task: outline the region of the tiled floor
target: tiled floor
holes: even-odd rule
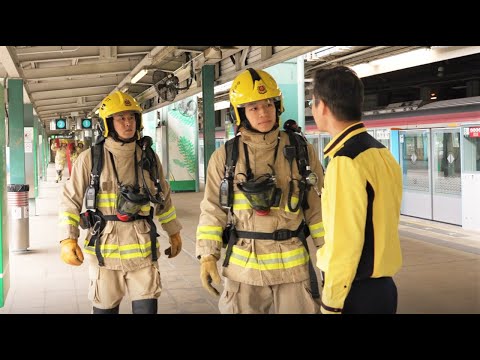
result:
[[[398,313],[426,314],[431,313],[480,313],[480,233],[465,231],[460,227],[403,217],[400,227],[404,260],[404,265],[395,278],[399,294]],[[0,309],[0,314],[42,313],[47,314],[89,314],[92,308],[87,298],[88,286],[88,267],[86,263],[79,267],[68,266],[60,260],[57,233],[58,193],[65,180],[59,184],[54,183],[54,168],[49,166],[48,181],[40,181],[39,197],[30,207],[30,250],[25,253],[10,253],[10,278],[11,284],[4,307]],[[162,256],[159,261],[163,288],[158,310],[159,314],[218,314],[217,301],[202,288],[199,276],[199,264],[195,257],[195,235],[199,212],[198,205],[204,193],[175,193],[173,197],[178,216],[184,227],[182,231],[183,252],[172,260]],[[131,313],[130,301],[126,297],[119,308],[122,314]],[[168,240],[161,230],[162,236],[160,240],[162,250],[168,247]]]

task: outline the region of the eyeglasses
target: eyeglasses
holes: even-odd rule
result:
[[[312,99],[308,101],[308,106],[311,110],[312,109],[314,100]]]

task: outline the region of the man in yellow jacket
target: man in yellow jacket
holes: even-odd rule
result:
[[[169,236],[171,246],[164,253],[174,258],[181,250],[182,244],[180,235],[181,225],[177,219],[175,208],[172,203],[169,185],[165,178],[159,158],[156,154],[148,152],[150,144],[139,136],[143,126],[140,106],[133,97],[117,90],[103,100],[99,112],[104,141],[97,141],[96,150],[82,152],[73,166],[71,179],[66,183],[62,191],[59,215],[60,221],[61,259],[68,264],[77,266],[83,264],[83,254],[77,242],[79,235],[79,225],[90,230],[85,241],[85,251],[90,259],[89,269],[90,285],[88,296],[92,302],[94,314],[118,314],[120,301],[127,292],[132,300],[132,313],[157,314],[157,300],[161,292],[161,282],[157,259],[160,255],[157,239],[156,225],[153,221],[154,216]],[[92,172],[99,162],[103,164],[99,171]],[[84,197],[87,211],[81,214]],[[154,176],[149,172],[155,170]]]
[[[362,82],[352,70],[343,66],[318,70],[314,78],[312,114],[319,130],[328,132],[333,138],[324,149],[325,156],[330,158],[322,191],[322,210],[325,227],[325,245],[317,251],[317,265],[325,275],[322,295],[321,312],[334,314],[369,313],[395,313],[397,306],[397,288],[392,278],[401,267],[402,261],[398,230],[402,193],[402,178],[400,166],[387,148],[368,134],[364,125],[361,121],[364,92]]]
[[[238,130],[233,151],[238,151],[238,158],[235,166],[226,170],[226,149],[225,145],[213,153],[208,165],[204,198],[201,203],[201,213],[197,230],[196,254],[201,263],[201,278],[203,286],[212,294],[220,295],[211,282],[220,284],[217,262],[221,258],[222,234],[228,223],[235,227],[230,233],[222,274],[226,277],[224,289],[219,301],[219,308],[221,313],[306,313],[318,313],[318,305],[312,297],[309,272],[309,255],[304,243],[304,229],[308,228],[316,245],[320,246],[323,241],[323,228],[319,195],[313,188],[323,186],[323,169],[311,144],[305,144],[311,169],[309,191],[305,191],[305,180],[299,172],[296,161],[292,157],[295,151],[287,133],[279,129],[280,115],[283,111],[282,93],[274,79],[267,72],[260,70],[248,69],[236,77],[230,90],[230,101]],[[308,200],[308,208],[302,206]],[[315,179],[319,184],[312,185]]]

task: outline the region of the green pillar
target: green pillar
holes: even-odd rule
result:
[[[19,79],[8,79],[8,95],[9,127],[10,167],[10,184],[25,184],[25,161],[24,138],[24,115],[23,92],[23,80]]]
[[[306,132],[305,123],[305,80],[304,65],[305,61],[303,56],[298,56],[297,59],[297,111],[298,109],[297,123],[302,129],[304,133]]]
[[[280,127],[283,130],[283,123],[290,118],[298,122],[296,123],[303,128],[305,123],[304,114],[304,109],[303,111],[303,115],[299,114],[299,104],[298,87],[304,85],[302,80],[302,84],[298,84],[298,69],[297,58],[295,58],[284,62],[265,69],[276,81],[282,92],[285,111],[281,116]],[[304,97],[303,95],[302,106],[304,106]]]
[[[43,137],[43,141],[42,146],[43,144],[43,155],[44,153],[43,162],[43,175],[44,173],[43,180],[47,182],[47,171],[50,158],[50,152],[49,154],[50,147],[49,138],[48,138],[46,133],[46,129],[42,127]]]
[[[38,157],[39,155],[37,150],[38,142],[39,131],[38,130],[39,124],[38,117],[34,116],[33,123],[34,130],[33,143],[33,150],[34,180],[34,197],[37,198],[38,196],[38,186],[39,170],[38,166],[39,162],[39,158]],[[33,106],[32,108],[32,114],[33,112]]]
[[[38,143],[38,166],[39,174],[38,178],[42,177],[41,178],[45,181],[44,164],[44,159],[45,153],[43,144],[45,140],[42,124],[37,118]]]
[[[25,163],[24,167],[25,171],[25,184],[29,184],[29,199],[35,199],[35,190],[36,163],[36,154],[35,147],[36,143],[35,138],[35,125],[33,113],[33,104],[24,104],[24,159]]]
[[[214,98],[214,65],[203,65],[202,70],[203,114],[203,120],[204,124],[203,128],[204,134],[204,167],[205,181],[206,183],[208,162],[215,149],[215,121]]]
[[[8,269],[9,259],[7,228],[7,207],[6,184],[6,131],[0,131],[0,308],[4,306],[5,299],[9,289],[10,277]],[[0,123],[4,125],[5,117],[5,109],[4,88],[0,82]]]

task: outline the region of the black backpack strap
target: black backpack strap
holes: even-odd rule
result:
[[[308,148],[308,144],[305,138],[300,134],[290,130],[285,131],[289,137],[290,145],[295,146],[295,157],[300,175],[302,176],[302,180],[299,184],[300,190],[304,194],[299,205],[305,210],[309,208],[307,197],[307,194],[311,187],[306,181],[306,179],[311,172],[309,163]]]
[[[238,152],[238,150],[239,136],[235,136],[234,138],[227,141],[225,145],[226,153],[226,166],[227,170],[228,168],[232,169],[232,172],[234,172],[234,168],[238,159],[239,150]]]
[[[150,176],[150,178],[154,184],[157,190],[157,193],[161,199],[159,203],[162,210],[164,206],[164,197],[163,192],[160,181],[160,171],[156,156],[154,151],[151,147],[152,143],[152,138],[148,136],[145,136],[136,142],[142,149],[142,153],[141,166],[143,170],[147,170]]]
[[[225,145],[226,157],[225,164],[224,183],[226,180],[229,184],[229,188],[232,193],[229,196],[229,202],[228,206],[231,210],[233,206],[233,190],[233,181],[235,173],[235,168],[238,157],[239,152],[238,148],[239,144],[239,136],[235,136],[235,138],[228,140]]]
[[[104,145],[104,141],[101,141],[93,146],[91,149],[92,159],[92,167],[91,174],[90,185],[94,186],[96,193],[98,193],[99,189],[99,178],[102,170],[103,164]]]

